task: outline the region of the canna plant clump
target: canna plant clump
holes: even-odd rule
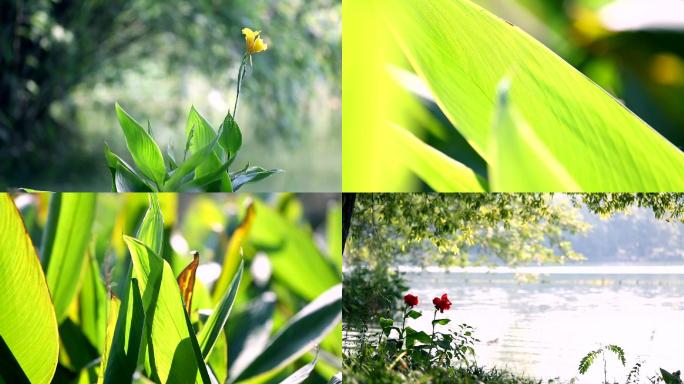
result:
[[[137,205],[138,197],[133,194],[117,199],[129,207],[140,206],[143,210],[123,209],[116,220],[96,219],[95,211],[108,212],[105,204],[97,205],[98,195],[86,193],[51,195],[48,208],[30,208],[27,195],[15,200],[4,192],[0,197],[0,277],[3,290],[0,302],[0,383],[43,383],[58,382],[116,383],[139,382],[172,383],[268,383],[274,380],[295,383],[317,376],[327,380],[336,374],[335,359],[341,352],[340,346],[330,341],[341,321],[342,286],[335,281],[334,269],[316,254],[308,259],[310,267],[317,271],[316,284],[296,291],[291,288],[289,275],[276,272],[264,285],[255,285],[252,271],[255,242],[263,226],[269,227],[269,235],[276,235],[286,226],[280,217],[259,201],[250,202],[243,219],[225,240],[225,255],[219,278],[211,287],[200,281],[199,252],[192,252],[193,258],[189,261],[174,252],[169,236],[174,232],[174,194],[149,194],[146,204]],[[48,209],[45,227],[36,227],[32,209]],[[295,235],[282,240],[297,252],[307,237]],[[41,240],[35,248],[31,235],[37,228]],[[199,240],[198,232],[189,230],[187,238]],[[296,276],[301,282],[309,277],[303,273]],[[127,221],[133,228],[122,233]],[[34,195],[30,199],[43,200],[44,196]],[[299,253],[300,260],[307,259],[307,254]],[[316,249],[312,244],[304,244],[305,248]]]
[[[127,147],[137,168],[132,167],[110,150],[109,146],[105,143],[105,156],[112,178],[112,192],[128,192],[165,191],[169,192],[188,191],[228,192],[236,191],[245,184],[258,181],[282,171],[278,169],[267,169],[247,164],[239,170],[230,172],[229,168],[235,160],[242,143],[242,133],[235,119],[241,87],[247,70],[247,63],[251,68],[253,55],[267,50],[267,45],[260,36],[260,31],[243,28],[242,32],[245,37],[246,47],[238,72],[235,103],[232,113],[229,109],[218,131],[192,106],[190,111],[185,131],[187,137],[182,159],[176,159],[170,143],[164,155],[153,138],[149,121],[147,130],[117,103],[116,108],[117,116],[125,137]]]

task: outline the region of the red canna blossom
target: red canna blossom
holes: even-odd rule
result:
[[[449,300],[446,293],[441,296],[441,298],[437,297],[433,298],[433,303],[436,309],[440,310],[441,314],[442,313],[446,310],[450,309],[452,304]]]
[[[417,304],[418,306],[418,297],[414,295],[410,294],[408,294],[404,296],[404,302],[408,305],[412,307],[415,307]]]

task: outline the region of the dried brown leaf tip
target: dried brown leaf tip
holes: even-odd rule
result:
[[[192,251],[193,259],[179,275],[177,280],[186,310],[189,315],[191,313],[193,292],[195,283],[196,271],[199,264],[199,252],[195,251]]]

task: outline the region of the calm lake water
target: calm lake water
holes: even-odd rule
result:
[[[479,365],[508,367],[535,377],[547,379],[559,377],[565,381],[577,376],[577,383],[600,383],[603,378],[602,361],[596,362],[587,375],[579,376],[577,370],[580,359],[588,352],[604,344],[618,344],[626,350],[627,368],[614,362],[613,356],[609,356],[608,377],[624,383],[630,368],[638,361],[643,361],[642,378],[653,376],[659,366],[672,371],[684,368],[684,266],[652,267],[584,267],[567,266],[563,267],[541,267],[518,269],[518,279],[511,269],[500,269],[489,272],[485,269],[471,268],[467,272],[459,271],[446,272],[437,269],[419,272],[405,269],[411,293],[418,295],[421,301],[418,308],[425,315],[417,320],[408,320],[414,328],[430,332],[433,306],[430,299],[447,292],[453,304],[452,310],[443,313],[455,324],[466,322],[476,328],[476,335],[481,341],[476,349]],[[521,282],[520,272],[540,275],[537,282]]]

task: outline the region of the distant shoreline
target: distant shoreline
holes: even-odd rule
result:
[[[399,266],[398,271],[404,273],[446,273],[479,274],[540,274],[544,275],[561,274],[614,275],[684,275],[684,265],[598,265],[594,266],[590,265],[565,265],[563,266],[532,266],[510,267],[503,266],[491,267],[484,266],[460,267],[451,267],[447,268],[434,266],[427,267]]]

